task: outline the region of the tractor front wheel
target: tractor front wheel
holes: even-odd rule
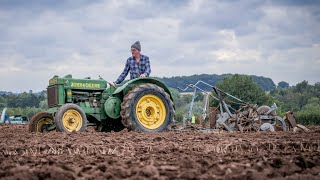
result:
[[[52,126],[54,122],[53,117],[50,113],[44,112],[40,112],[36,114],[31,118],[29,125],[29,131],[32,132],[40,132],[40,133],[44,132],[49,131],[48,128]]]
[[[67,103],[69,104],[65,104],[58,109],[55,115],[55,120],[56,126],[58,131],[63,132],[84,132],[87,124],[87,119],[85,114],[82,108],[75,104]]]
[[[169,124],[173,122],[174,114],[173,102],[171,100],[169,94],[164,91],[164,89],[154,84],[145,83],[147,84],[141,84],[135,87],[126,94],[121,105],[121,112],[122,122],[124,126],[130,130],[146,132],[161,132],[166,130]]]

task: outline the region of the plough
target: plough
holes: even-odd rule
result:
[[[190,105],[187,117],[183,119],[183,128],[186,129],[189,127],[199,130],[203,131],[210,130],[225,130],[229,132],[233,132],[238,131],[242,132],[257,131],[273,131],[277,130],[288,131],[293,131],[295,132],[300,130],[309,131],[309,129],[302,125],[296,123],[295,114],[289,111],[283,118],[276,115],[277,106],[275,103],[270,107],[265,105],[260,107],[256,104],[249,103],[242,100],[222,90],[203,81],[199,81],[196,83],[187,85],[184,89],[178,88],[181,91],[186,91],[191,88],[193,91],[192,99]],[[191,125],[191,120],[194,103],[195,99],[198,91],[205,95],[205,102],[202,115],[203,121],[202,127],[198,127]],[[210,111],[209,104],[209,99],[210,97],[217,101],[218,106]],[[212,113],[217,115],[210,121],[214,121],[214,123],[210,122],[210,129],[204,127],[209,118],[207,117]],[[208,92],[199,87],[199,83],[200,84],[211,87],[213,91]],[[237,105],[237,109],[233,106]]]

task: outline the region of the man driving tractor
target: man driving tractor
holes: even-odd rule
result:
[[[151,72],[149,57],[140,53],[141,51],[141,46],[139,41],[138,41],[131,45],[131,50],[132,56],[127,59],[124,70],[123,71],[115,82],[109,84],[114,87],[117,85],[115,84],[119,84],[125,79],[129,72],[130,70],[130,79],[134,79],[140,77],[149,77],[149,76]]]

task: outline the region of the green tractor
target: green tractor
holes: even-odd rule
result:
[[[47,88],[48,110],[37,114],[32,117],[29,124],[29,130],[32,132],[45,132],[55,130],[62,132],[84,132],[87,126],[95,126],[97,131],[119,131],[125,128],[129,130],[144,132],[161,132],[166,130],[173,121],[174,115],[174,108],[172,96],[168,88],[160,81],[153,78],[139,78],[131,80],[116,88],[109,85],[109,83],[101,78],[96,80],[88,78],[80,79],[74,79],[70,74],[62,78],[55,76],[49,80],[49,85]]]

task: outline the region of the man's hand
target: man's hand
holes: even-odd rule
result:
[[[109,85],[115,88],[116,88],[116,84],[113,82],[109,82]]]
[[[146,77],[146,75],[145,74],[141,74],[140,77]]]

